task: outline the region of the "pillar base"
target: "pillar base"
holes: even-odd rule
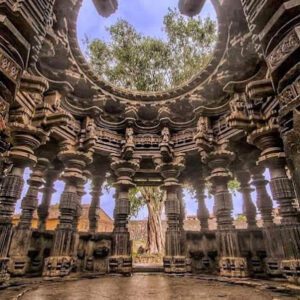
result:
[[[221,276],[237,278],[242,278],[247,277],[249,276],[249,272],[248,268],[247,259],[243,257],[221,257],[219,261],[220,270],[220,274]]]
[[[165,256],[163,259],[164,268],[164,272],[167,273],[180,274],[188,272],[191,272],[191,262],[184,256]]]
[[[200,259],[192,259],[192,271],[196,273],[211,273],[215,270],[215,266],[213,262],[209,257],[206,256]]]
[[[265,274],[265,270],[263,260],[260,258],[256,256],[255,256],[253,257],[252,257],[249,263],[250,263],[251,273],[252,274],[256,275],[260,275]]]
[[[45,261],[43,273],[43,277],[62,277],[70,275],[76,264],[76,260],[72,257],[68,256],[53,256],[45,259]]]
[[[0,258],[0,286],[3,285],[9,280],[10,276],[8,272],[8,270],[9,258]]]
[[[265,262],[266,268],[266,273],[271,276],[282,276],[282,271],[280,267],[280,259],[274,258],[266,258]]]
[[[298,259],[293,259],[289,260],[282,260],[280,266],[283,274],[288,280],[289,281],[298,284],[300,284],[300,260]]]
[[[30,262],[30,258],[27,256],[11,256],[10,259],[8,266],[9,273],[13,275],[14,276],[22,276],[26,274],[29,268]]]
[[[132,272],[132,257],[130,256],[111,256],[109,259],[109,272],[112,273],[124,274],[124,275],[133,273]]]

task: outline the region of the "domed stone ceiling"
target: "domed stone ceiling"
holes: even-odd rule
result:
[[[65,1],[58,2],[55,9],[57,17],[53,27],[53,33],[49,32],[49,37],[43,47],[37,67],[37,72],[43,74],[51,83],[52,88],[65,89],[66,95],[62,105],[73,114],[79,116],[93,115],[99,124],[113,129],[122,128],[127,109],[137,110],[139,127],[156,128],[160,118],[168,111],[175,128],[181,129],[193,125],[198,114],[215,115],[226,112],[228,108],[229,93],[227,89],[231,87],[231,82],[240,82],[254,76],[259,70],[259,58],[253,46],[247,25],[243,16],[243,12],[240,2],[235,0],[220,1],[216,0],[207,0],[202,12],[204,13],[208,4],[215,9],[218,26],[218,38],[212,58],[209,64],[189,81],[166,91],[152,92],[144,92],[120,88],[104,80],[92,68],[80,47],[87,27],[91,26],[90,32],[96,32],[93,27],[102,29],[118,16],[118,12],[125,0],[118,0],[119,6],[111,9],[106,15],[113,13],[108,19],[99,15],[99,7],[94,5],[92,0],[74,0],[67,5]],[[92,16],[82,21],[80,13],[89,6],[90,12],[100,22],[95,24],[91,22]],[[195,10],[189,7],[186,11],[180,6],[185,14],[196,14],[200,7]],[[155,15],[162,10],[161,19],[166,11],[160,9],[151,13]],[[173,1],[174,7],[184,1]],[[98,3],[106,0],[94,0]],[[162,6],[167,6],[163,3],[158,4]],[[128,8],[129,12],[135,8]],[[135,0],[137,3],[142,0]]]

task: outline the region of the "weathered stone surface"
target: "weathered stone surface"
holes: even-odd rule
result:
[[[67,276],[89,272],[94,274],[112,272],[130,275],[132,271],[132,237],[128,227],[130,211],[129,189],[136,186],[159,186],[166,191],[166,243],[164,257],[164,271],[168,273],[203,272],[231,277],[241,277],[257,275],[283,275],[288,279],[299,283],[299,261],[300,257],[299,234],[300,161],[299,154],[299,114],[300,96],[299,73],[300,35],[299,27],[300,1],[263,0],[240,0],[212,1],[217,13],[219,34],[215,52],[209,66],[187,83],[170,91],[149,93],[119,89],[95,75],[79,49],[76,32],[76,20],[83,0],[38,1],[0,0],[0,173],[0,284],[7,282],[10,273],[17,275]],[[109,228],[100,232],[105,219],[99,219],[101,189],[108,173],[116,188],[114,220],[109,220]],[[195,187],[198,204],[197,223],[191,230],[183,225],[191,220],[186,220],[182,192],[184,184]],[[243,200],[243,210],[247,226],[239,227],[232,217],[233,205],[228,185],[234,176],[238,179]],[[51,228],[51,199],[54,181],[60,177],[66,183],[59,202],[59,215]],[[28,166],[33,170],[17,227],[13,227],[13,214],[23,188],[23,172]],[[206,1],[180,0],[179,5],[181,12],[191,16],[199,13]],[[101,15],[106,17],[115,12],[118,6],[118,0],[94,0],[95,6]],[[82,208],[81,199],[85,193],[84,187],[89,177],[93,182],[92,200],[88,210]],[[214,227],[205,200],[204,188],[214,197]],[[261,216],[257,219],[255,206],[251,198],[252,186],[256,188],[256,207]],[[274,218],[273,199],[278,203],[278,215]],[[266,168],[270,173],[270,183],[263,177]],[[38,192],[43,192],[42,203],[38,205]],[[267,193],[269,183],[272,197]]]

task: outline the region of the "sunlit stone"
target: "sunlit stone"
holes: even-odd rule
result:
[[[190,17],[192,17],[200,13],[205,3],[205,0],[179,0],[179,9],[181,13]]]
[[[118,0],[93,0],[95,6],[99,14],[104,17],[108,17],[115,13],[118,7]]]

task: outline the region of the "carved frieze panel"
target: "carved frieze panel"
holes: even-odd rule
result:
[[[17,83],[21,76],[22,70],[20,66],[14,61],[0,48],[0,69],[3,73],[6,76],[12,81],[15,83]]]
[[[272,71],[278,68],[295,50],[299,48],[300,44],[300,27],[296,27],[295,29],[290,32],[268,56],[267,59],[268,64],[271,70]]]
[[[297,98],[300,94],[300,77],[298,77],[295,82],[290,85],[285,89],[282,92],[278,97],[279,100],[281,105],[287,105]]]

